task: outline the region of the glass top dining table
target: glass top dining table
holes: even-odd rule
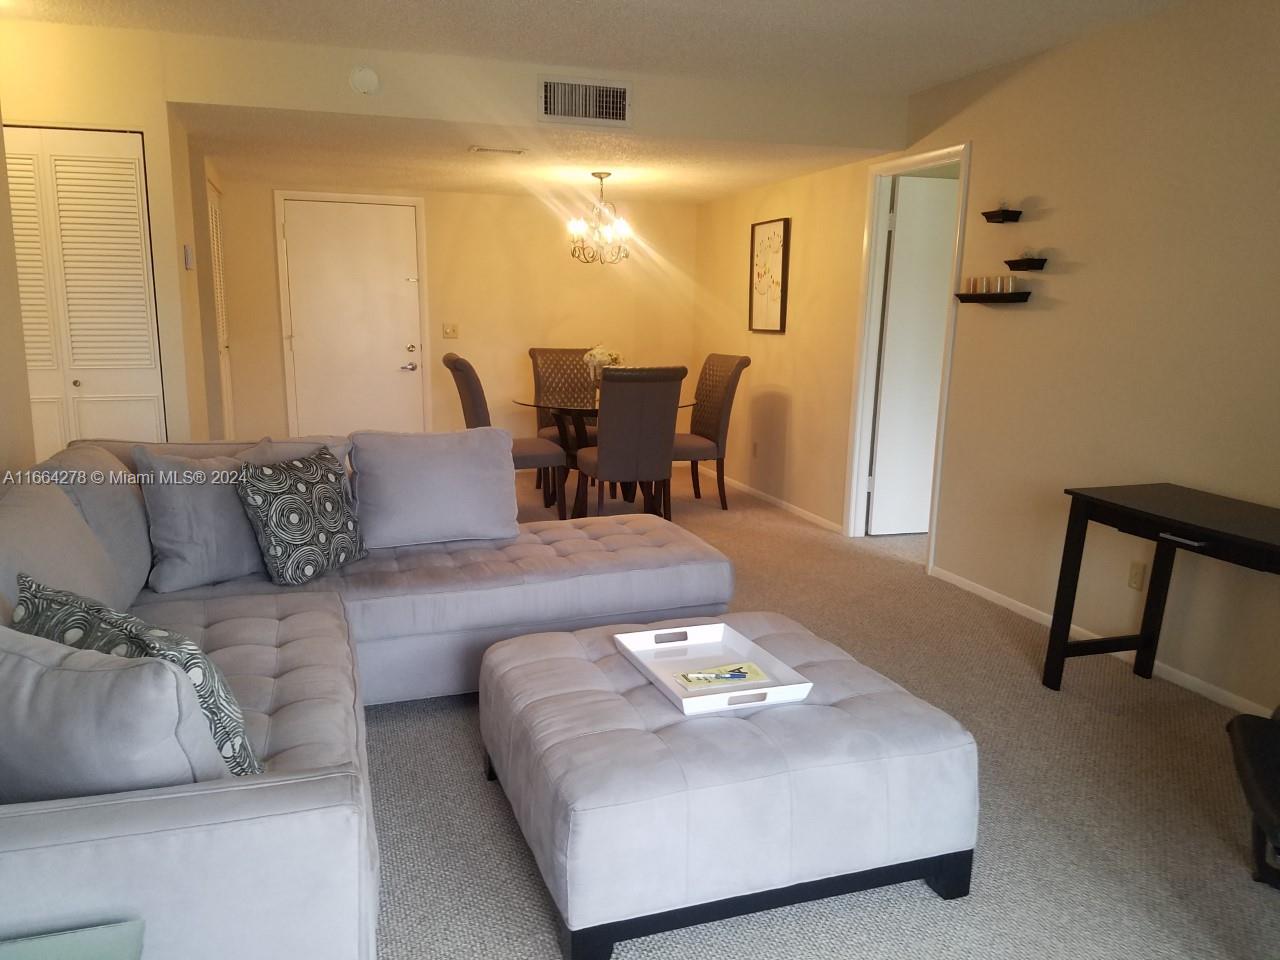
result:
[[[599,416],[599,406],[597,400],[582,397],[546,400],[513,400],[517,405],[549,412],[552,416],[558,429],[561,446],[571,453],[580,448],[591,445],[586,420]],[[694,406],[694,400],[681,400],[677,406],[681,409]]]

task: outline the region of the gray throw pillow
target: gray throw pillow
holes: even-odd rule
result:
[[[498,428],[477,428],[454,433],[414,434],[363,432],[352,434],[356,494],[365,540],[370,548],[466,540],[508,539],[519,535],[511,435]]]
[[[147,478],[141,485],[147,512],[154,561],[147,584],[160,594],[264,573],[264,569],[254,532],[236,493],[235,482],[246,458],[259,448],[255,447],[237,456],[195,459],[167,454],[139,445],[131,451],[139,474]]]
[[[228,777],[230,772],[220,756],[190,681],[176,665],[159,659],[128,659],[71,647],[0,626],[0,752],[0,804],[59,799],[179,785]]]
[[[265,438],[244,454],[243,458],[253,463],[261,465],[274,463],[301,457],[314,456],[325,446],[345,468],[349,458],[352,445],[350,438],[341,436],[308,436],[304,437],[276,440],[269,437]]]
[[[233,775],[257,774],[264,771],[246,735],[242,710],[219,670],[191,640],[71,592],[53,589],[20,574],[18,578],[19,596],[12,615],[14,629],[75,647],[127,658],[152,657],[174,663],[190,679],[220,755]]]
[[[132,589],[104,546],[65,491],[54,484],[0,486],[0,623],[8,625],[17,596],[17,574],[26,572],[45,582],[98,599],[110,605],[125,608],[134,602],[137,591]]]
[[[263,560],[273,582],[283,585],[301,585],[367,555],[343,467],[326,446],[313,455],[265,465],[246,464],[236,488],[256,534]]]
[[[152,565],[152,550],[149,538],[147,517],[141,488],[129,476],[133,471],[106,449],[88,444],[77,444],[59,452],[33,469],[46,472],[72,500],[105,549],[123,580],[130,604],[146,584]]]

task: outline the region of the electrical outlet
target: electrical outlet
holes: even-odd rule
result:
[[[454,323],[444,323],[442,326],[442,339],[457,339],[459,335],[458,325]]]
[[[1139,591],[1143,590],[1146,580],[1147,568],[1146,564],[1135,561],[1130,564],[1128,579],[1128,586],[1135,591]]]

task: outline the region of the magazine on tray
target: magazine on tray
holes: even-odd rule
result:
[[[759,666],[752,662],[737,662],[702,668],[676,674],[676,679],[686,689],[693,690],[706,689],[730,685],[769,681],[769,677]]]

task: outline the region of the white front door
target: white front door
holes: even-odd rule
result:
[[[890,258],[886,286],[871,471],[872,479],[867,532],[873,535],[928,532],[937,428],[955,245],[959,193],[957,180],[903,176],[897,177]]]
[[[5,127],[5,145],[19,278],[19,289],[37,457],[45,458],[76,437],[163,440],[166,436],[141,135],[132,133],[39,128]]]
[[[291,427],[297,435],[341,434],[370,429],[421,433],[425,426],[424,375],[419,299],[416,207],[397,203],[286,199],[282,202],[286,300],[286,341],[291,361],[292,398]]]

